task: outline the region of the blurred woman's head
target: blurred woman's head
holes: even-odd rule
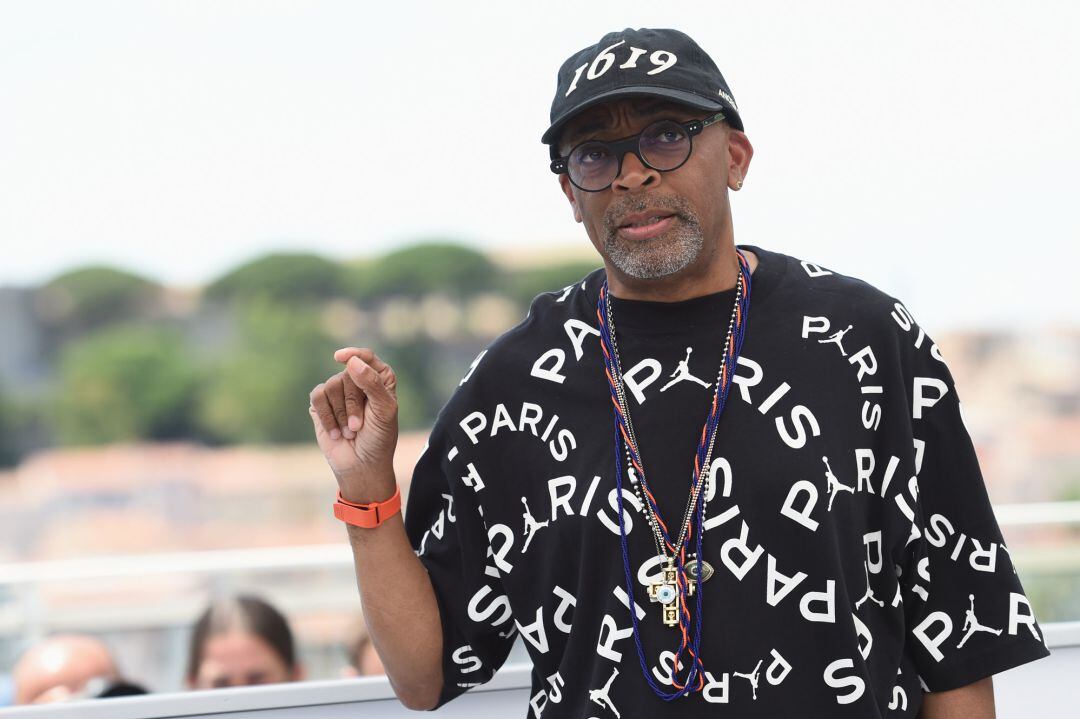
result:
[[[340,673],[343,678],[386,674],[380,658],[374,647],[372,640],[362,617],[357,617],[346,627],[344,649],[348,663],[340,669]]]
[[[188,687],[201,689],[294,681],[303,679],[303,668],[297,661],[293,637],[286,618],[270,604],[254,596],[241,595],[214,600],[201,614],[194,627],[190,648],[186,676]]]

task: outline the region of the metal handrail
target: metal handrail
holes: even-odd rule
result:
[[[1060,502],[1043,502],[1019,503],[995,505],[993,510],[1000,526],[1038,525],[1043,524],[1080,524],[1080,501],[1062,501]]]
[[[49,707],[18,707],[7,710],[12,718],[43,719],[48,715],[57,719],[166,719],[179,716],[219,716],[226,713],[272,711],[274,716],[306,716],[312,708],[367,703],[389,707],[381,711],[393,716],[408,714],[398,706],[393,690],[386,677],[361,677],[354,679],[323,680],[115,698],[107,701],[85,701]],[[512,692],[503,709],[520,709],[528,699],[526,692],[531,686],[532,665],[528,663],[508,663],[499,669],[490,681],[469,691],[467,696],[450,704],[438,714],[454,716],[482,716],[471,703],[484,694]],[[1071,666],[1061,652],[1080,649],[1080,621],[1043,624],[1046,645],[1061,659],[1059,674]],[[1006,681],[1031,681],[1014,675],[1005,677]],[[1035,671],[1048,671],[1047,665],[1035,664]],[[341,711],[340,716],[355,716],[352,711]],[[995,677],[995,686],[1003,683],[1000,677]],[[302,712],[290,714],[290,709]]]
[[[234,550],[210,550],[38,561],[0,564],[0,585],[32,584],[86,579],[117,578],[152,575],[194,573],[201,574],[243,570],[281,570],[330,568],[352,564],[352,553],[348,543],[336,544],[300,545]]]
[[[340,543],[229,550],[211,550],[24,562],[0,564],[0,586],[62,582],[83,579],[103,579],[155,575],[193,573],[202,574],[244,570],[281,570],[331,568],[352,565],[353,557],[349,545],[344,540]],[[1021,503],[995,505],[994,511],[1000,526],[1063,525],[1080,524],[1080,501]]]

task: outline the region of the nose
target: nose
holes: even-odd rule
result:
[[[620,172],[611,185],[613,192],[633,192],[641,187],[653,185],[660,181],[660,172],[646,165],[632,152],[626,152],[623,158]]]

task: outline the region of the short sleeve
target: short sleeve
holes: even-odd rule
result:
[[[430,433],[428,443],[414,468],[404,515],[405,528],[411,544],[429,574],[439,606],[443,635],[443,685],[436,709],[473,686],[487,682],[504,662],[514,641],[515,631],[508,598],[503,591],[500,576],[495,566],[488,563],[489,541],[477,495],[484,485],[477,466],[451,438],[452,426],[448,426],[445,407]]]
[[[902,569],[907,649],[927,690],[934,692],[950,690],[1048,655],[1044,635],[1011,560],[989,498],[970,434],[966,426],[955,382],[938,348],[926,336],[921,349],[913,349],[906,379],[913,439],[917,486],[912,531]]]

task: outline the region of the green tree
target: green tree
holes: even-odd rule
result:
[[[14,405],[0,387],[0,467],[8,467],[16,464],[21,454],[17,438],[18,430],[17,411]]]
[[[460,297],[476,294],[494,286],[496,271],[494,264],[483,253],[460,244],[444,241],[433,241],[415,244],[364,263],[354,264],[349,274],[350,293],[356,300],[365,301],[392,296],[420,296],[434,292],[441,292]]]
[[[377,350],[379,356],[393,367],[397,381],[397,393],[399,409],[399,424],[402,430],[415,430],[429,427],[440,409],[455,388],[460,377],[454,374],[454,387],[442,384],[438,365],[446,359],[446,348],[424,337],[412,341],[385,345]]]
[[[258,258],[231,271],[208,285],[204,294],[209,299],[218,300],[271,299],[285,302],[319,300],[340,296],[344,293],[344,271],[341,265],[325,258],[311,253],[277,253]]]
[[[512,270],[501,275],[500,289],[517,302],[527,306],[539,293],[559,290],[581,280],[592,271],[602,265],[598,258],[597,260],[575,260],[549,265]]]
[[[105,326],[153,315],[160,303],[162,289],[159,284],[138,275],[119,269],[103,266],[88,266],[61,274],[38,289],[34,302],[44,324],[68,337]]]
[[[121,441],[171,439],[189,437],[193,431],[193,397],[200,380],[199,370],[179,332],[167,328],[136,326],[123,326],[105,330],[65,345],[60,356],[58,385],[50,405],[49,420],[61,444],[97,444]]]
[[[310,305],[289,305],[263,298],[235,304],[233,308],[233,319],[237,331],[234,343],[212,367],[201,393],[199,412],[200,425],[208,435],[225,442],[283,443],[313,440],[311,421],[306,409],[310,390],[340,368],[333,360],[333,351],[339,347],[322,328],[318,308]]]

